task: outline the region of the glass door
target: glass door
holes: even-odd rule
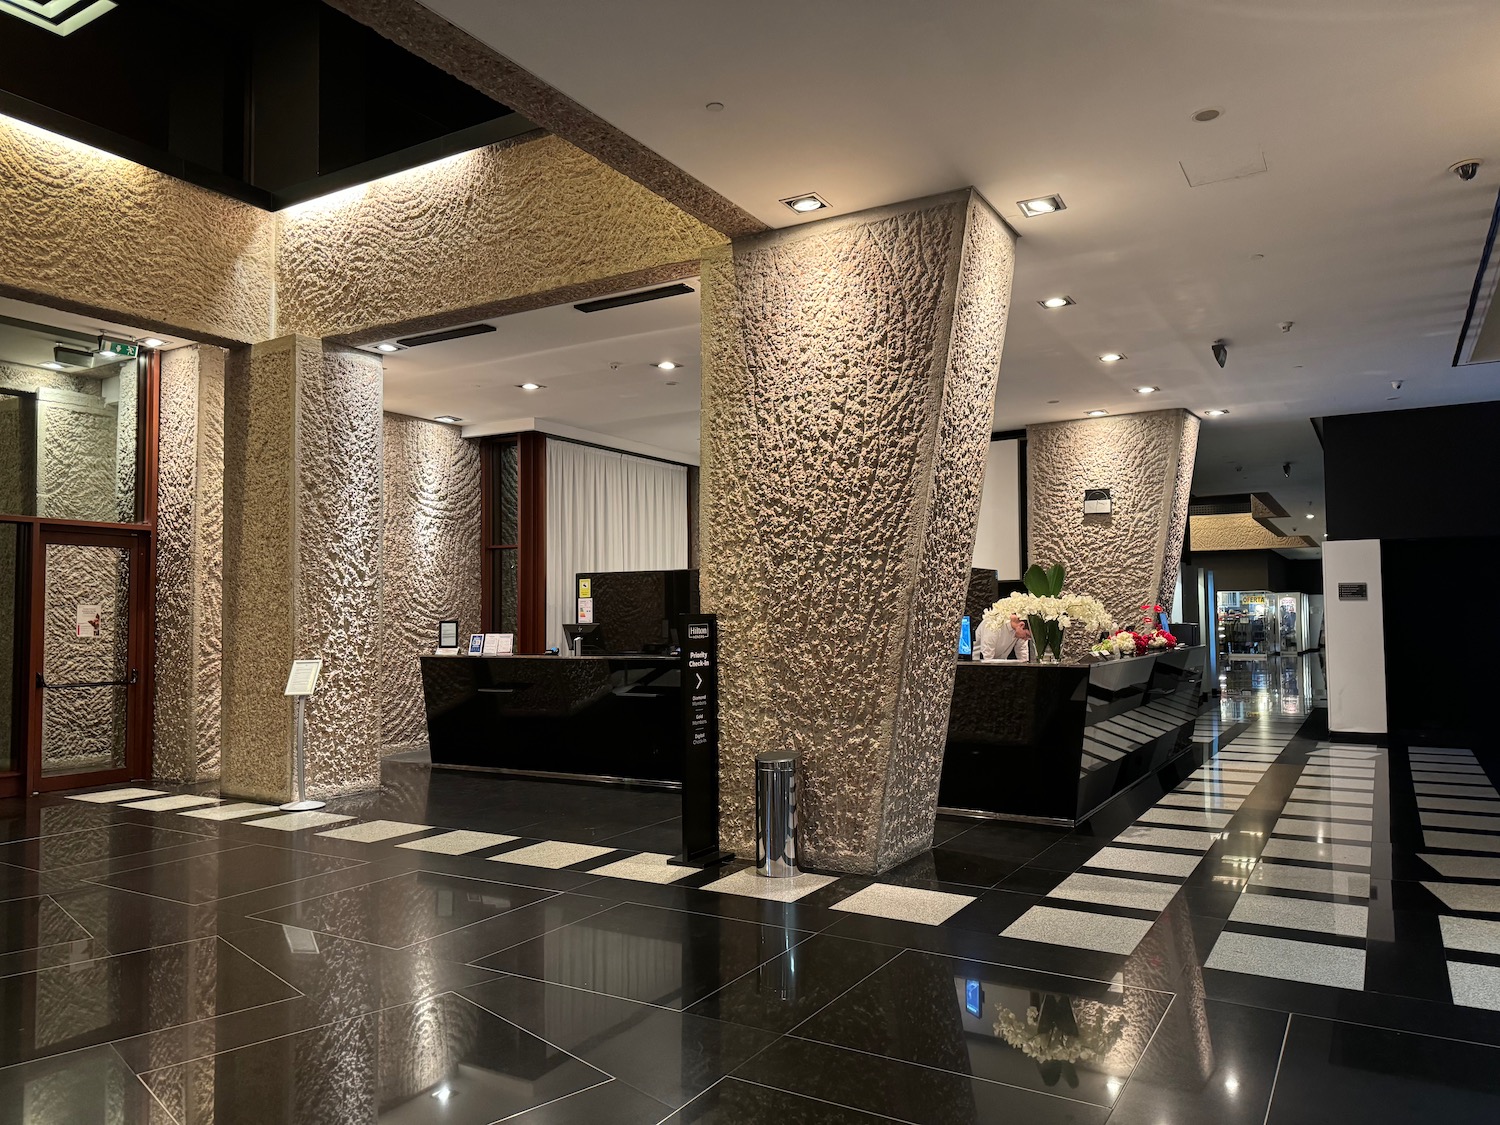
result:
[[[39,572],[32,584],[32,619],[41,627],[32,629],[32,666],[37,670],[33,683],[30,768],[31,789],[38,791],[103,784],[147,775],[143,751],[145,745],[144,638],[132,627],[133,609],[143,597],[144,534],[132,532],[43,527],[34,560]]]

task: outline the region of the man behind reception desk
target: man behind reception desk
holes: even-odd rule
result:
[[[1013,613],[1008,624],[993,628],[981,622],[977,635],[977,647],[985,660],[1028,660],[1031,634],[1028,624]]]

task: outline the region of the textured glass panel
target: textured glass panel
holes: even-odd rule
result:
[[[19,769],[19,747],[13,744],[16,727],[15,707],[17,703],[15,676],[17,664],[17,622],[16,617],[20,530],[19,525],[0,523],[0,772]]]
[[[500,544],[518,544],[519,485],[518,446],[515,442],[500,447],[500,509],[496,533],[498,537],[496,542]]]
[[[42,766],[44,775],[125,767],[128,688],[123,686],[81,687],[87,683],[116,683],[129,678],[129,551],[115,547],[50,544],[46,545],[43,673],[48,687],[43,693]]]
[[[140,360],[129,360],[78,371],[56,371],[8,362],[0,356],[0,510],[58,518],[108,522],[131,522],[138,519],[137,474],[137,437]]]

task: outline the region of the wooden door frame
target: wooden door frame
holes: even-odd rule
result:
[[[498,595],[493,578],[493,552],[502,549],[514,549],[517,554],[517,611],[515,650],[518,654],[541,654],[546,644],[546,436],[539,431],[516,433],[482,438],[480,475],[481,541],[480,551],[481,629],[493,632]],[[494,514],[499,489],[500,447],[511,444],[517,445],[518,503],[516,544],[495,545]]]

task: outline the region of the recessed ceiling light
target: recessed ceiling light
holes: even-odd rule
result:
[[[376,350],[385,353],[390,353],[399,350],[397,345],[390,343],[383,343],[376,345]]]
[[[1117,353],[1104,353],[1098,357],[1101,362],[1110,363],[1118,362],[1126,358],[1123,354]]]
[[[434,418],[434,421],[445,424],[456,424],[460,423],[464,420],[460,417],[449,415],[439,415]]]
[[[41,364],[40,366],[46,369],[57,371],[64,370],[66,365],[53,361],[48,361]]]
[[[1309,521],[1315,519],[1315,513],[1310,512],[1306,514],[1305,519]]]
[[[141,341],[141,345],[147,348],[155,349],[165,346],[165,341],[154,337],[150,337]]]
[[[1085,412],[1087,417],[1099,417],[1108,415],[1109,411],[1101,409],[1096,409]]]
[[[1159,386],[1140,386],[1135,388],[1137,393],[1144,395],[1155,393],[1160,391]]]
[[[544,385],[533,383],[535,382],[529,382],[517,385],[519,390],[520,389],[527,391],[535,391],[540,389],[544,389]]]
[[[1206,417],[1218,417],[1226,415],[1230,412],[1226,409],[1210,409],[1203,412]]]
[[[710,112],[720,112],[725,108],[724,103],[717,101],[711,101],[705,104],[705,109]]]
[[[1047,400],[1047,404],[1059,404],[1061,400]]]
[[[1063,210],[1067,208],[1059,195],[1053,195],[1018,201],[1017,206],[1025,217],[1035,217]]]
[[[668,371],[675,370],[678,366],[675,362],[667,360],[656,363],[654,366],[661,370]]]
[[[1075,304],[1074,299],[1066,295],[1060,295],[1041,300],[1038,302],[1043,308],[1054,309],[1064,307]]]
[[[1194,121],[1204,123],[1218,119],[1224,113],[1221,109],[1214,107],[1207,107],[1194,112],[1191,116]]]
[[[665,382],[665,386],[676,386],[680,383],[676,380],[669,380]]]
[[[787,197],[779,200],[795,212],[801,214],[809,213],[830,207],[827,201],[816,193],[807,193],[802,195]]]

